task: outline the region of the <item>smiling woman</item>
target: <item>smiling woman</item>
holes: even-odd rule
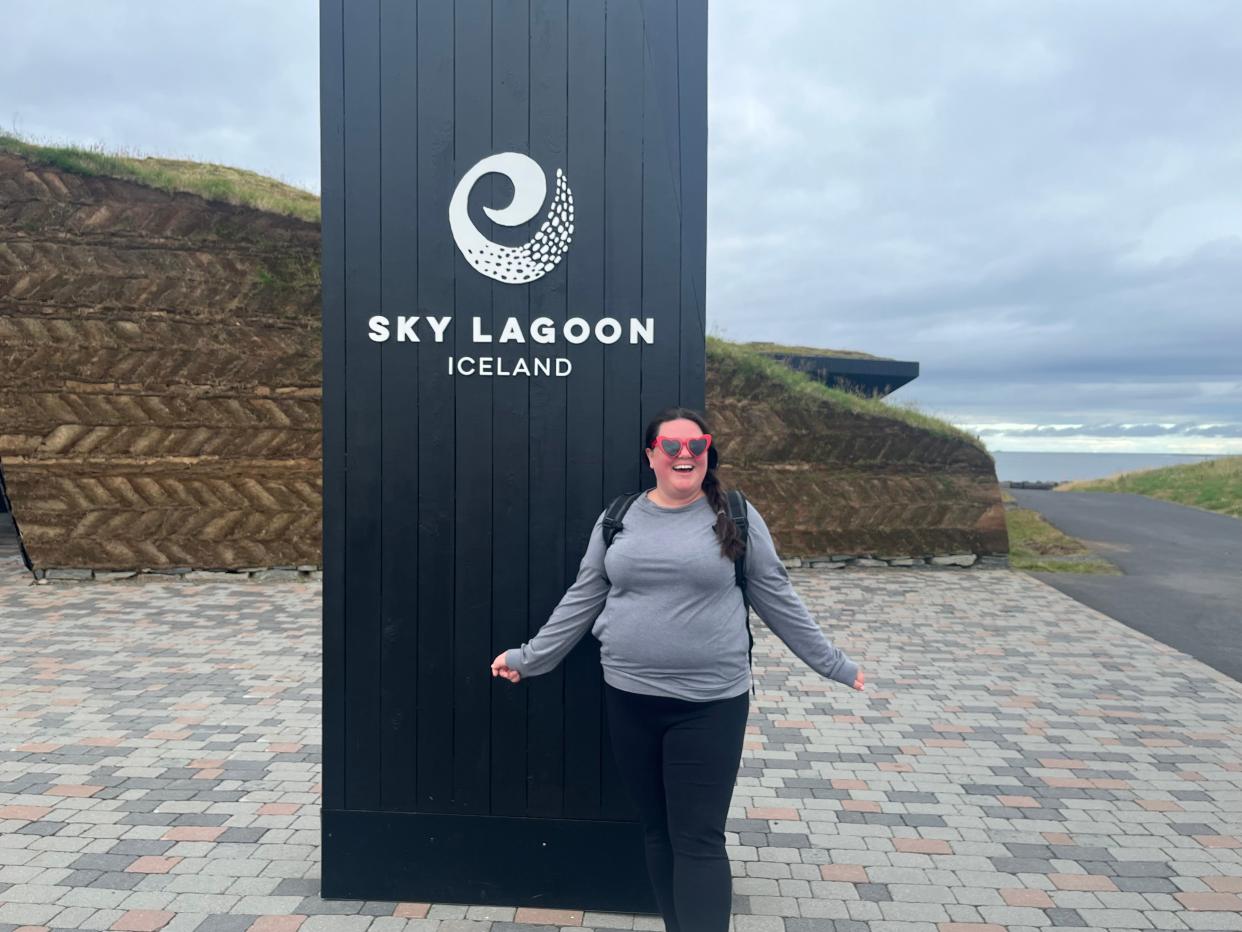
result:
[[[723,831],[739,765],[753,679],[748,666],[750,604],[800,659],[825,678],[861,690],[865,680],[858,664],[829,642],[792,587],[761,514],[751,506],[738,513],[717,474],[719,457],[704,417],[694,410],[677,407],[663,410],[648,423],[642,445],[656,480],[655,488],[616,499],[597,520],[576,579],[546,623],[529,643],[503,652],[492,661],[492,675],[514,683],[551,671],[589,630],[599,640],[613,755],[643,824],[649,871],[667,926],[690,932],[721,932],[728,927],[732,880]]]

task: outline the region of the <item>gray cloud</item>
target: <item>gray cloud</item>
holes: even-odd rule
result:
[[[778,3],[713,11],[710,309],[718,330],[733,338],[774,340],[855,349],[921,362],[921,377],[895,395],[963,423],[1086,424],[1076,438],[1112,437],[1116,423],[1233,423],[1239,420],[1242,270],[1242,113],[1234,101],[1242,79],[1242,8],[1228,4],[943,4],[878,8],[870,4]],[[1166,450],[1185,434],[1171,432]]]
[[[1240,452],[1242,245],[1242,6],[1225,0],[1157,4],[1112,0],[982,4],[972,0],[893,5],[817,0],[713,0],[710,13],[709,323],[725,336],[862,350],[921,363],[921,376],[893,397],[977,430],[1002,450],[1014,437],[1058,446]],[[240,165],[318,190],[317,5],[311,0],[222,0],[216,3],[63,0],[6,11],[6,54],[0,58],[0,122],[30,135]]]
[[[130,0],[54,0],[48,3],[20,3],[0,2],[0,21],[4,21],[5,49],[0,59],[0,125],[45,141],[103,145],[107,148],[229,164],[248,168],[318,192],[319,187],[318,88],[318,4],[313,0],[214,0],[210,2]]]

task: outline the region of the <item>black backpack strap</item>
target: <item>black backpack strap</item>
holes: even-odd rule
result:
[[[750,606],[747,590],[745,567],[746,550],[735,561],[735,580],[741,590],[746,612],[746,620],[749,643],[748,652],[752,674],[752,691],[756,696],[753,672],[753,634],[749,623]],[[727,494],[730,516],[742,537],[748,545],[748,508],[746,499],[740,490],[730,490]]]
[[[622,519],[629,508],[642,492],[638,492],[619,496],[610,503],[606,511],[603,521],[602,533],[606,548],[610,546],[617,533],[623,529]]]
[[[748,516],[747,503],[743,494],[738,490],[730,490],[727,494],[730,517],[739,531],[744,541],[748,541]],[[735,561],[735,577],[738,586],[742,588],[744,596],[746,591],[745,562],[745,550],[742,555]]]

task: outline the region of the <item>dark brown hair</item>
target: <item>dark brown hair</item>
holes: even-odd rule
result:
[[[745,552],[746,544],[729,515],[727,496],[727,490],[717,474],[718,454],[713,436],[713,446],[709,451],[708,468],[701,486],[713,510],[717,516],[715,530],[721,545],[721,555],[733,562]],[[644,435],[644,449],[649,449],[658,435],[661,425],[667,422],[680,419],[687,419],[695,422],[706,435],[711,433],[704,416],[695,410],[679,407],[670,407],[661,411],[648,423]]]

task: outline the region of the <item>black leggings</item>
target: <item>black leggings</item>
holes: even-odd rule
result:
[[[638,811],[644,829],[648,871],[667,932],[727,932],[732,904],[732,879],[725,849],[724,828],[740,761],[743,737],[749,711],[749,693],[715,701],[699,702],[627,692],[604,683],[613,752],[623,782]]]

